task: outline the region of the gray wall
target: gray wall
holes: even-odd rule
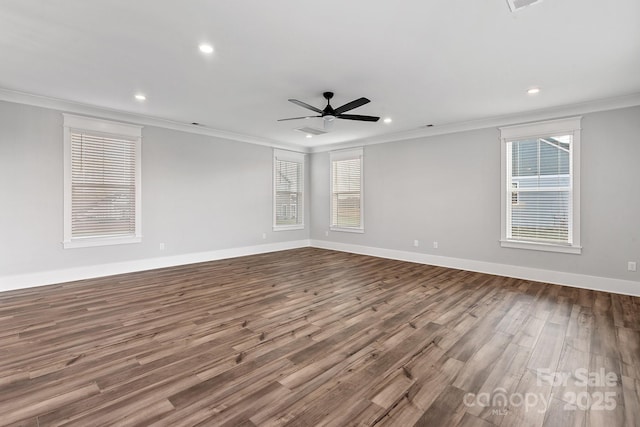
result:
[[[329,232],[329,153],[313,154],[307,168],[306,230],[272,232],[272,148],[147,126],[143,130],[143,243],[137,244],[63,250],[63,194],[62,115],[58,111],[0,101],[0,232],[5,242],[0,248],[0,277],[78,267],[312,238],[381,248],[420,252],[457,258],[639,281],[640,273],[626,272],[627,261],[640,261],[640,228],[636,222],[640,216],[640,107],[586,114],[582,123],[582,256],[500,248],[500,147],[497,128],[368,146],[364,149],[365,234]],[[413,248],[413,239],[421,240],[420,248]],[[159,242],[166,243],[166,251],[159,251]],[[432,248],[433,240],[440,242],[437,250]]]
[[[640,272],[627,272],[627,261],[640,262],[640,142],[640,106],[584,115],[582,123],[581,152],[581,236],[583,251],[581,255],[561,254],[500,247],[500,152],[499,131],[494,128],[368,146],[364,147],[364,234],[332,232],[325,236],[329,228],[329,153],[314,154],[311,165],[312,183],[312,239],[431,254],[457,258],[636,281],[640,281]],[[413,248],[413,239],[420,240],[420,247]],[[432,249],[432,241],[438,241],[439,249]]]
[[[63,163],[62,114],[58,111],[0,101],[0,230],[3,240],[0,250],[0,276],[5,276],[200,252],[309,238],[309,197],[306,204],[305,230],[272,232],[272,148],[153,127],[143,128],[142,159],[142,243],[89,248],[63,249]],[[164,251],[158,250],[161,242],[167,244]],[[267,233],[267,240],[262,240],[262,233]]]

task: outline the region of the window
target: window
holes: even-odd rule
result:
[[[274,149],[274,231],[300,229],[304,229],[304,154]]]
[[[72,115],[64,114],[64,185],[64,247],[68,248],[141,242],[141,127],[132,125]]]
[[[501,246],[506,247],[541,250],[579,254],[581,250],[580,243],[579,189],[580,173],[580,117],[570,118],[501,128],[502,150],[502,227]]]
[[[363,151],[360,147],[360,149],[335,151],[330,153],[331,167],[331,220],[330,229],[336,231],[340,231],[363,232],[363,199],[362,195],[363,181]]]

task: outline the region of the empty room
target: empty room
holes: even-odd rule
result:
[[[640,1],[518,0],[346,1],[0,0],[0,234],[7,244],[0,247],[0,426],[465,426],[640,426]]]

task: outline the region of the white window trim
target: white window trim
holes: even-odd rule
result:
[[[329,156],[330,154],[330,206],[329,219],[330,225],[329,230],[334,231],[356,233],[364,233],[364,170],[363,147],[359,147],[359,148],[330,151]],[[332,224],[333,210],[333,161],[356,159],[356,157],[360,159],[360,225],[359,227],[340,227]]]
[[[273,209],[272,210],[273,217],[272,219],[273,231],[278,231],[301,230],[305,228],[305,220],[304,222],[305,212],[304,205],[306,200],[305,193],[305,154],[303,153],[277,149],[273,149],[272,186],[273,191],[272,198]],[[276,206],[276,160],[292,162],[301,164],[302,171],[301,174],[303,179],[302,182],[302,201],[301,205],[302,213],[301,224],[287,225],[276,225],[277,212],[278,206]]]
[[[501,236],[500,243],[502,247],[574,254],[580,254],[582,249],[580,242],[580,152],[581,116],[498,128],[501,134]],[[556,136],[561,134],[572,134],[572,155],[570,159],[570,169],[572,177],[571,183],[572,187],[572,201],[569,206],[570,212],[570,218],[569,233],[572,244],[566,245],[549,243],[529,242],[507,239],[507,220],[511,206],[511,191],[507,187],[507,172],[508,162],[506,144],[513,141],[529,138],[536,138],[548,136]]]
[[[64,123],[63,131],[64,149],[64,212],[63,245],[64,249],[136,243],[142,242],[141,185],[141,148],[142,126],[134,125],[63,113]],[[86,131],[95,134],[102,134],[109,136],[125,137],[135,141],[136,171],[135,184],[136,188],[135,203],[135,236],[129,237],[94,237],[72,238],[72,176],[71,153],[71,134],[73,130]]]

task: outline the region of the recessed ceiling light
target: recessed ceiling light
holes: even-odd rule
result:
[[[143,94],[135,94],[135,99],[139,101],[144,101],[146,100],[146,96]]]
[[[540,91],[540,89],[536,87],[532,88],[531,88],[526,92],[530,95],[534,95],[539,93]]]
[[[312,135],[311,134],[307,134],[306,137],[307,138],[312,138]]]
[[[212,45],[204,43],[203,43],[199,45],[199,49],[202,53],[209,54],[213,53],[214,49]]]
[[[388,124],[392,122],[392,119],[388,117],[386,118],[384,118],[383,121],[384,123]]]

